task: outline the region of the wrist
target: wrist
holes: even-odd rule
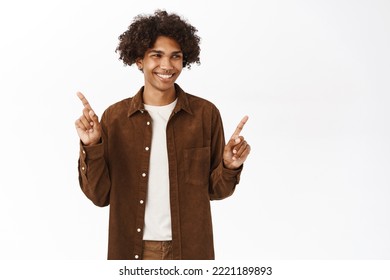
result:
[[[239,170],[242,166],[244,164],[242,164],[238,166],[232,165],[234,164],[230,164],[226,163],[223,159],[223,166],[225,169],[234,170]]]
[[[94,141],[89,143],[85,143],[82,141],[83,146],[87,146],[85,147],[97,145],[102,143],[102,139],[100,138],[96,141]]]

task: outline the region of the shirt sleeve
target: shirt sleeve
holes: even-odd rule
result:
[[[85,195],[96,205],[101,207],[109,205],[110,191],[111,184],[107,165],[105,157],[105,150],[104,146],[106,142],[105,132],[103,119],[105,115],[103,115],[101,124],[103,129],[102,136],[102,142],[98,144],[90,146],[84,146],[80,141],[80,154],[78,164],[79,180],[80,186]]]
[[[209,190],[210,200],[217,200],[225,198],[233,194],[236,186],[239,182],[241,172],[243,168],[243,165],[239,168],[235,170],[227,169],[229,168],[224,167],[223,160],[223,156],[225,144],[224,131],[221,117],[219,112],[217,108],[215,108],[213,115],[211,147],[211,169]]]

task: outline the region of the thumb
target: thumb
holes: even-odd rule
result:
[[[98,116],[93,112],[95,111],[91,110],[89,111],[89,115],[94,123],[99,123]]]
[[[241,142],[241,139],[238,137],[234,138],[231,138],[228,142],[226,146],[230,148],[234,147],[235,146]]]

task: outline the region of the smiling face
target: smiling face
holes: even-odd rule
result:
[[[168,37],[163,36],[159,36],[156,40],[152,48],[147,50],[143,58],[141,58],[136,61],[138,68],[142,69],[145,81],[144,96],[144,103],[152,105],[166,105],[164,104],[152,104],[155,103],[166,103],[168,104],[175,99],[175,92],[174,83],[181,73],[183,66],[183,54],[179,45],[176,41]]]

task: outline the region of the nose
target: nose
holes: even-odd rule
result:
[[[169,70],[173,69],[170,59],[167,57],[166,57],[162,59],[161,58],[160,67],[163,70]]]

